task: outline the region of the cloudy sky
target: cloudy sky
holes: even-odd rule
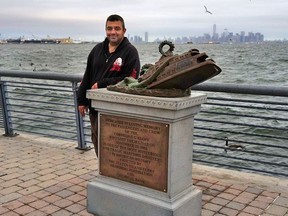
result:
[[[144,38],[144,33],[149,32],[149,42],[159,37],[160,39],[179,36],[200,36],[206,33],[212,34],[212,28],[213,24],[217,24],[217,33],[221,33],[225,31],[240,33],[240,31],[251,32],[259,32],[264,34],[266,40],[271,40],[288,38],[288,0],[282,0],[186,0],[166,1],[160,0],[100,0],[10,0],[1,0],[0,7],[0,38],[15,38],[23,35],[30,38],[46,38],[48,34],[51,37],[71,37],[75,39],[101,41],[105,35],[104,28],[106,19],[108,15],[116,13],[120,15],[125,19],[127,31],[127,35],[138,35]],[[204,4],[212,14],[205,12]]]

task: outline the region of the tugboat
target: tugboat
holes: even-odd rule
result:
[[[196,49],[192,49],[180,55],[173,55],[174,45],[171,41],[163,41],[159,46],[159,51],[162,55],[155,65],[151,64],[145,65],[142,68],[140,78],[137,80],[130,77],[126,78],[121,82],[115,85],[108,86],[107,89],[113,91],[117,91],[127,93],[145,95],[151,96],[178,97],[190,95],[190,88],[195,85],[205,81],[217,75],[221,72],[221,68],[215,64],[214,59],[209,59],[206,53],[201,53]],[[167,44],[170,49],[164,52],[162,48]]]

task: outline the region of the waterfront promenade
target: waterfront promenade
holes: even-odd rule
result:
[[[95,158],[94,150],[88,151],[75,150],[76,144],[70,141],[66,141],[25,134],[21,134],[15,137],[8,137],[0,136],[0,216],[15,216],[19,215],[28,216],[40,216],[44,215],[59,216],[64,216],[77,215],[81,216],[92,215],[86,212],[86,184],[96,178],[98,165],[98,161]],[[273,215],[280,216],[288,216],[288,179],[283,179],[228,170],[198,165],[193,165],[193,184],[203,192],[202,212],[202,216],[219,216],[223,215],[232,216]],[[1,135],[5,132],[0,130]]]

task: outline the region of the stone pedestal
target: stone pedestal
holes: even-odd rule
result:
[[[86,96],[92,100],[92,106],[98,111],[99,119],[99,174],[95,181],[88,184],[87,191],[87,206],[88,212],[101,216],[201,216],[202,191],[196,189],[192,184],[193,127],[194,115],[200,111],[200,105],[206,101],[206,94],[192,93],[190,97],[172,98],[164,98],[133,95],[109,91],[105,89],[89,90]]]

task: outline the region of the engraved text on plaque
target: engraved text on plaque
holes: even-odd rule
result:
[[[169,132],[169,125],[164,123],[154,122],[131,118],[104,114],[100,114],[100,175],[107,176],[140,185],[148,187],[156,190],[167,191],[168,154]]]

